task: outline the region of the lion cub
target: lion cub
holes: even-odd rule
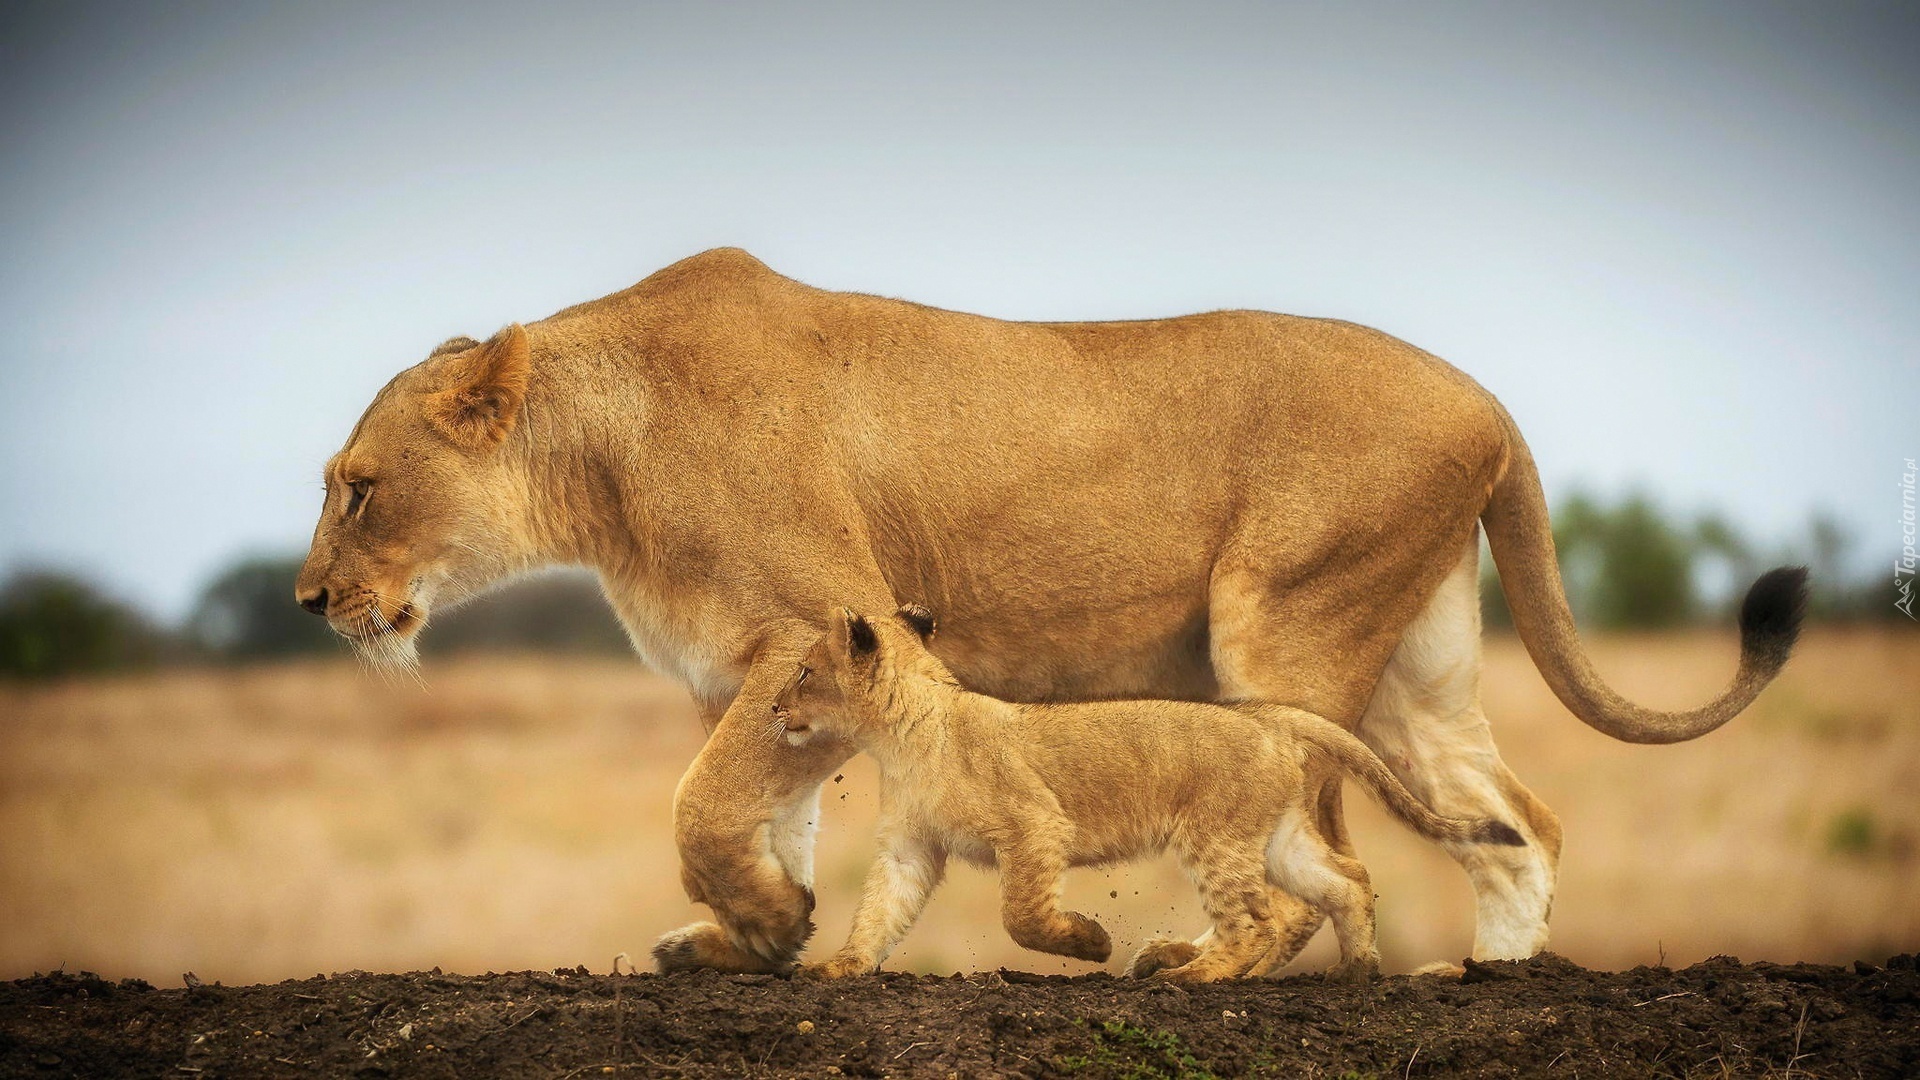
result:
[[[1504,822],[1441,818],[1412,796],[1358,738],[1314,714],[1281,706],[1138,701],[1037,705],[1013,704],[965,690],[922,642],[934,631],[930,613],[911,606],[890,617],[868,618],[843,609],[832,612],[828,632],[773,707],[774,721],[796,746],[822,732],[843,736],[877,760],[883,779],[880,846],[844,947],[810,971],[836,978],[874,971],[916,921],[952,854],[1001,871],[1003,924],[1018,945],[1099,963],[1111,955],[1110,936],[1095,919],[1059,907],[1060,880],[1068,867],[1111,863],[1174,849],[1198,884],[1214,930],[1197,956],[1155,977],[1197,983],[1242,975],[1275,945],[1279,934],[1268,905],[1268,884],[1283,888],[1330,915],[1341,946],[1337,971],[1362,979],[1377,966],[1371,887],[1365,867],[1333,850],[1317,831],[1307,799],[1336,773],[1355,777],[1413,829],[1435,840],[1519,845],[1525,841]],[[815,669],[831,676],[842,700],[835,709],[804,688]]]

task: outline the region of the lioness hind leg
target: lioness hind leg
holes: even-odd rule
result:
[[[1415,796],[1443,815],[1461,818],[1491,818],[1511,824],[1527,839],[1525,845],[1447,844],[1446,849],[1467,872],[1476,895],[1476,928],[1472,955],[1477,959],[1525,958],[1546,947],[1562,834],[1556,815],[1520,783],[1500,758],[1479,701],[1480,631],[1477,547],[1469,547],[1429,605],[1412,624],[1382,676],[1355,733],[1374,750]]]

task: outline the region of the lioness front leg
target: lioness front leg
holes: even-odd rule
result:
[[[901,832],[888,830],[868,875],[847,941],[833,957],[805,970],[833,979],[875,971],[916,922],[930,896],[943,877],[946,852]]]
[[[664,935],[653,948],[661,972],[704,967],[737,972],[770,972],[788,969],[812,932],[811,843],[821,782],[853,754],[850,744],[821,738],[796,748],[775,737],[767,722],[772,700],[818,632],[804,628],[772,640],[756,657],[743,686],[725,712],[675,793],[674,822],[684,885],[690,898],[713,908],[717,921],[695,923]]]
[[[1011,848],[997,852],[1002,880],[1002,921],[1011,938],[1024,948],[1099,963],[1107,961],[1111,953],[1111,938],[1101,924],[1082,913],[1060,910],[1059,891],[1068,862],[1061,850],[1033,836]]]

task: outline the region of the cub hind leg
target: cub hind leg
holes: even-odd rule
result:
[[[1333,925],[1342,957],[1331,973],[1364,981],[1378,969],[1379,957],[1375,936],[1374,901],[1369,874],[1358,860],[1338,851],[1310,824],[1304,811],[1290,810],[1282,819],[1268,844],[1266,862],[1269,881],[1328,915]]]
[[[1184,962],[1152,973],[1154,979],[1184,983],[1199,983],[1243,976],[1273,949],[1281,933],[1273,916],[1260,838],[1252,837],[1230,841],[1216,841],[1198,849],[1186,860],[1200,889],[1212,926],[1194,949],[1194,955]]]
[[[1326,920],[1326,912],[1294,897],[1284,890],[1276,889],[1273,895],[1287,898],[1288,902],[1306,913],[1283,923],[1275,947],[1248,972],[1254,977],[1274,977],[1298,956]],[[1342,782],[1338,774],[1310,781],[1320,785],[1317,803],[1309,825],[1334,853],[1358,864],[1358,858],[1344,820]]]

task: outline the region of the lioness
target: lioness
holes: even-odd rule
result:
[[[1203,982],[1242,975],[1273,953],[1280,940],[1267,894],[1271,884],[1330,916],[1341,948],[1335,973],[1362,979],[1377,969],[1371,882],[1361,862],[1335,850],[1314,824],[1313,803],[1321,788],[1348,775],[1358,780],[1403,822],[1430,839],[1459,844],[1524,845],[1520,835],[1502,821],[1441,818],[1417,800],[1357,738],[1314,714],[1279,705],[1125,701],[1067,704],[1012,704],[966,690],[923,644],[935,631],[931,613],[911,605],[892,618],[870,618],[839,608],[828,618],[828,631],[774,707],[775,718],[794,746],[824,735],[844,737],[879,763],[883,783],[880,844],[847,940],[831,959],[808,969],[833,978],[875,971],[915,922],[953,854],[1001,872],[1003,925],[1026,948],[1099,963],[1110,956],[1110,936],[1094,918],[1058,908],[1061,877],[1069,867],[1110,864],[1172,848],[1197,884],[1213,926],[1209,942],[1191,959],[1153,974],[1170,981]],[[816,670],[832,676],[844,708],[799,712],[798,691]]]
[[[1526,957],[1545,945],[1561,835],[1557,819],[1501,762],[1479,704],[1478,526],[1483,524],[1518,631],[1549,685],[1577,718],[1620,740],[1668,743],[1709,732],[1748,705],[1785,662],[1797,634],[1804,573],[1774,570],[1754,584],[1742,612],[1740,666],[1728,690],[1698,709],[1660,713],[1623,700],[1600,680],[1579,644],[1561,587],[1540,479],[1517,427],[1495,399],[1458,370],[1389,335],[1347,323],[1240,310],[1140,322],[1016,323],[799,284],[738,250],[715,250],[673,264],[624,291],[480,341],[456,337],[386,384],[325,468],[326,498],[294,596],[375,658],[404,664],[432,611],[537,565],[590,565],[643,658],[690,687],[711,735],[674,795],[674,820],[686,890],[718,916],[662,938],[660,963],[761,971],[783,968],[807,940],[819,786],[852,751],[832,738],[795,748],[763,736],[768,707],[836,604],[883,612],[906,596],[929,603],[947,620],[937,653],[970,686],[1008,700],[1140,697],[1261,701],[1299,706],[1355,731],[1420,798],[1449,816],[1508,820],[1530,841],[1525,846],[1449,845],[1478,896],[1474,957]],[[1346,851],[1338,784],[1318,798],[1321,832]],[[1306,906],[1277,891],[1271,899],[1294,937],[1318,926]]]

